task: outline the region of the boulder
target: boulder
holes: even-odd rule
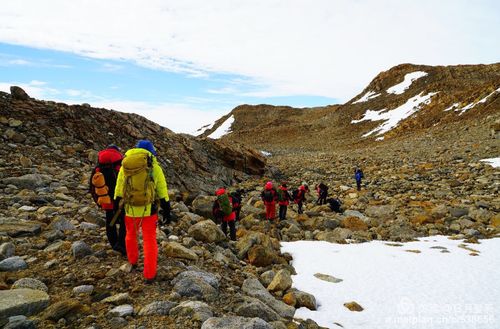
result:
[[[270,265],[274,263],[276,259],[276,255],[272,249],[259,245],[254,245],[248,252],[248,259],[249,263],[255,266],[260,267],[264,267]]]
[[[124,304],[115,307],[109,311],[109,314],[112,316],[124,317],[129,316],[134,314],[134,309],[132,305]]]
[[[29,189],[33,190],[42,187],[46,187],[50,184],[51,180],[50,176],[45,175],[35,174],[26,174],[21,176],[15,177],[8,177],[1,180],[3,184],[7,185],[11,184],[15,186],[20,189]]]
[[[37,235],[41,232],[42,227],[42,223],[35,221],[26,221],[28,222],[13,220],[0,220],[0,232],[3,232],[12,237],[26,236],[30,236]]]
[[[12,99],[25,101],[30,99],[29,95],[20,87],[18,86],[11,86],[10,89],[10,91]]]
[[[368,229],[368,225],[361,219],[357,217],[348,217],[343,219],[342,218],[341,225],[342,227],[348,229],[352,231],[365,231]]]
[[[206,303],[198,301],[185,301],[176,306],[170,310],[169,315],[175,317],[179,316],[188,317],[195,321],[204,322],[213,316],[213,313],[211,309]]]
[[[27,268],[28,266],[24,259],[18,256],[13,256],[0,261],[0,272],[5,272],[3,271],[11,272],[23,270]]]
[[[42,281],[32,278],[22,278],[16,281],[15,281],[11,288],[12,289],[20,289],[24,288],[43,291],[44,292],[48,292],[48,288]]]
[[[188,231],[188,234],[197,240],[209,243],[215,242],[219,242],[224,241],[226,237],[219,227],[211,220],[205,220],[191,226]]]
[[[248,296],[253,297],[258,299],[265,304],[270,307],[282,317],[287,318],[292,318],[295,312],[295,308],[286,304],[283,302],[275,299],[266,289],[260,282],[257,278],[248,278],[243,282],[242,289]]]
[[[301,291],[295,291],[296,304],[296,308],[305,307],[311,310],[317,310],[317,305],[315,297],[311,294]]]
[[[142,316],[157,315],[168,315],[171,309],[179,304],[176,304],[178,303],[167,301],[155,301],[145,306],[139,311],[138,315]]]
[[[259,318],[250,318],[234,316],[229,316],[227,317],[217,318],[213,317],[204,322],[201,329],[273,329],[273,326],[263,320]]]
[[[57,321],[62,318],[71,317],[83,310],[84,310],[84,306],[76,299],[66,299],[68,300],[63,300],[55,303],[51,305],[45,310],[41,316],[43,319],[48,320]]]
[[[292,281],[290,273],[286,270],[279,270],[274,277],[272,281],[266,289],[272,292],[277,291],[281,291],[283,292],[289,289],[292,285]]]
[[[260,301],[259,299],[251,297],[244,297],[241,303],[236,306],[235,309],[236,314],[249,318],[257,317],[269,322],[272,321],[277,321],[282,318],[271,308],[267,305]]]
[[[36,329],[36,326],[34,321],[28,319],[26,316],[22,315],[19,315],[15,316],[9,317],[8,322],[3,328],[4,329]],[[2,320],[0,320],[0,325],[2,325]]]
[[[15,255],[15,245],[11,242],[6,242],[0,245],[0,260],[11,257]]]
[[[177,292],[180,296],[201,298],[207,301],[212,301],[216,299],[219,293],[219,281],[213,274],[206,272],[189,270],[191,271],[180,272],[172,281],[173,287],[173,291]]]
[[[165,254],[167,257],[179,258],[183,259],[194,260],[194,261],[198,260],[198,255],[193,251],[176,242],[168,242],[165,246],[164,248]]]
[[[211,218],[213,217],[212,210],[213,204],[216,199],[216,197],[214,196],[210,196],[200,195],[193,200],[192,204],[192,208],[194,213],[201,216],[205,218]]]
[[[365,211],[365,212],[367,216],[382,219],[389,219],[393,217],[394,217],[396,208],[394,205],[378,205],[376,206],[368,206]]]
[[[48,305],[50,300],[48,294],[40,290],[26,289],[22,289],[4,290],[0,290],[0,323],[2,319],[6,319],[11,316],[20,315],[30,316],[36,314],[45,309]]]
[[[78,259],[92,254],[92,249],[83,241],[77,241],[72,244],[71,248],[72,252],[74,258]]]

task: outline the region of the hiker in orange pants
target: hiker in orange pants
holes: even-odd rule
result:
[[[147,140],[142,140],[137,143],[136,147],[126,152],[118,176],[115,191],[115,203],[121,204],[125,211],[125,223],[128,230],[125,238],[125,242],[129,263],[135,266],[138,262],[139,255],[137,238],[139,230],[142,228],[144,248],[144,277],[147,284],[153,283],[156,276],[158,249],[156,237],[156,229],[158,218],[158,200],[163,212],[164,222],[169,223],[170,219],[170,206],[167,186],[163,171],[156,158],[156,151],[152,143]]]
[[[151,279],[156,276],[157,268],[157,264],[158,248],[156,238],[156,229],[158,217],[158,213],[153,215],[137,218],[126,216],[125,218],[125,222],[127,230],[127,234],[125,240],[128,260],[130,264],[137,264],[139,256],[138,243],[137,237],[140,229],[142,228],[143,237],[144,259],[144,277],[147,279]]]

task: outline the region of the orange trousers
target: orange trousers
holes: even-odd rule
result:
[[[276,216],[276,204],[273,200],[273,202],[264,202],[266,210],[266,219],[269,220],[273,220]]]
[[[143,239],[144,267],[144,271],[143,271],[145,279],[151,279],[155,278],[157,270],[158,246],[156,236],[156,229],[158,217],[158,213],[153,215],[142,217],[133,217],[125,216],[126,234],[125,242],[126,246],[128,260],[130,264],[135,265],[137,264],[139,256],[138,243],[138,232],[142,227]]]

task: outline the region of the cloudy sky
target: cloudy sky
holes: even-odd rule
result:
[[[177,132],[192,132],[203,124],[211,122],[240,104],[268,104],[310,107],[344,102],[360,93],[376,74],[400,63],[408,63],[439,65],[491,63],[500,61],[500,2],[496,0],[238,0],[147,0],[71,0],[18,0],[4,2],[0,7],[0,90],[6,90],[13,84],[22,86],[35,98],[87,104],[141,114]]]

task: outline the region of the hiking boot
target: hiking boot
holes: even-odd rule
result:
[[[155,278],[147,279],[146,278],[144,282],[146,285],[150,285],[154,283],[156,278],[155,276]]]

